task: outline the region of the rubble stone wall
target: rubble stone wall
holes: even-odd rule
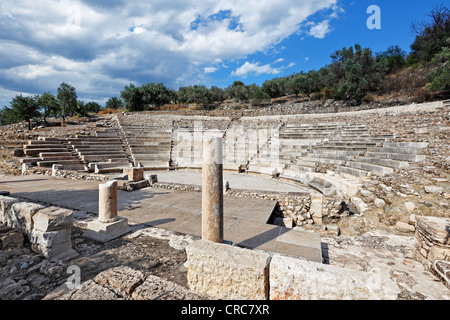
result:
[[[31,243],[32,250],[46,258],[51,259],[64,259],[76,255],[76,252],[72,249],[71,236],[71,228],[73,224],[73,211],[55,207],[46,207],[42,205],[30,202],[22,199],[4,196],[0,196],[0,223],[12,228],[20,230],[28,241]]]

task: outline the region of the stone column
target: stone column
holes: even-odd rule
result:
[[[117,207],[117,180],[109,181],[107,183],[99,185],[99,221],[103,223],[110,223],[118,220]]]
[[[202,239],[220,243],[223,242],[223,172],[222,149],[222,138],[216,138],[203,141],[203,154],[202,158],[203,162],[202,169]]]
[[[128,225],[128,219],[118,216],[118,192],[117,190],[118,184],[116,180],[110,181],[104,184],[99,184],[99,215],[98,219],[89,222],[83,236],[87,238],[102,242],[106,242],[119,237],[131,231],[131,229]]]

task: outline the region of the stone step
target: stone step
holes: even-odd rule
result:
[[[91,145],[95,146],[96,145],[122,145],[122,142],[119,140],[116,140],[112,141],[81,141],[73,142],[75,141],[70,142],[71,145],[76,147],[78,146]]]
[[[60,145],[64,143],[63,141],[55,140],[29,140],[27,146],[32,145]]]
[[[296,171],[311,172],[315,172],[315,166],[300,165],[296,164],[292,164],[288,167],[292,170]]]
[[[27,150],[36,149],[54,148],[61,148],[66,147],[62,144],[33,144],[31,145],[23,145],[23,148]]]
[[[337,166],[336,171],[337,172],[342,173],[359,178],[363,178],[367,176],[368,176],[369,172],[368,171],[356,168],[341,166]]]
[[[118,155],[122,155],[127,154],[121,150],[114,151],[106,150],[102,151],[103,150],[99,151],[85,151],[77,153],[81,156],[82,155],[90,156],[88,155],[98,155],[107,154]]]
[[[363,162],[386,167],[391,167],[397,169],[405,169],[409,167],[409,163],[407,161],[403,161],[386,159],[382,159],[363,157],[359,157],[355,159],[358,162]]]
[[[390,174],[394,172],[393,168],[376,165],[368,163],[356,162],[350,161],[346,163],[346,166],[353,168],[369,171],[375,173],[382,175]]]
[[[165,169],[170,167],[169,161],[136,161],[136,164],[139,164],[139,166],[144,168],[145,169]]]
[[[424,155],[404,154],[397,153],[379,152],[375,152],[369,151],[371,152],[366,152],[366,157],[381,159],[386,159],[403,161],[418,162],[425,160],[426,156]]]
[[[61,139],[54,137],[38,137],[38,140],[41,141],[49,142],[50,141],[61,141]]]
[[[49,167],[53,165],[53,164],[70,165],[79,165],[81,164],[79,160],[59,160],[57,161],[38,161],[37,164],[40,167]]]
[[[79,163],[79,160],[75,157],[72,155],[70,156],[60,156],[44,157],[40,157],[42,161],[52,161],[69,160],[77,160]]]
[[[46,157],[56,157],[63,156],[61,157],[68,156],[73,156],[73,153],[71,152],[43,152],[39,154],[40,159],[41,158]]]
[[[392,142],[390,143],[386,143],[385,142],[384,147],[389,148],[404,148],[421,149],[426,148],[429,144],[430,143],[422,142]]]
[[[406,147],[380,147],[376,148],[373,148],[370,150],[371,152],[388,153],[404,154],[415,155],[419,155],[421,154],[423,149],[422,148]]]
[[[82,160],[85,162],[91,162],[102,161],[114,158],[115,159],[119,159],[126,160],[129,158],[125,155],[121,157],[120,157],[114,154],[109,154],[111,155],[95,155],[81,156]]]
[[[30,149],[24,150],[24,154],[28,156],[31,155],[37,155],[41,153],[48,152],[66,152],[69,150],[66,148],[43,148],[39,149]]]

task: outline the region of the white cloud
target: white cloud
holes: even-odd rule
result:
[[[205,67],[204,69],[204,73],[213,73],[217,71],[219,69],[215,67]]]
[[[162,82],[169,86],[185,85],[203,78],[205,73],[213,72],[212,65],[234,61],[259,52],[264,52],[298,31],[301,23],[320,10],[333,8],[338,0],[288,0],[281,2],[274,0],[253,0],[245,1],[233,0],[213,1],[175,0],[171,1],[77,0],[2,0],[0,5],[0,88],[6,92],[31,92],[40,93],[50,90],[55,90],[62,81],[68,82],[90,97],[104,97],[117,96],[124,86],[130,83]],[[247,72],[275,74],[278,69],[256,63],[248,63],[234,72],[243,74]],[[329,32],[328,24],[323,23],[311,27],[310,34],[319,37]],[[186,83],[177,83],[176,79],[183,79]]]
[[[281,72],[281,68],[273,68],[269,65],[271,64],[262,65],[261,66],[259,62],[254,63],[246,62],[246,63],[231,73],[231,76],[236,76],[244,78],[248,77],[250,75],[255,75],[257,76],[263,74],[278,74]]]
[[[309,35],[319,39],[323,39],[326,35],[328,33],[331,31],[329,24],[329,20],[324,20],[311,28],[309,32]]]

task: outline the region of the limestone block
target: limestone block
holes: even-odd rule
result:
[[[354,196],[350,198],[350,202],[355,208],[357,212],[357,213],[361,214],[365,213],[368,209],[368,208],[367,204],[360,198]]]
[[[115,292],[121,295],[130,295],[135,289],[138,286],[145,280],[145,275],[141,272],[139,270],[135,270],[125,266],[121,266],[106,270],[97,275],[94,279],[95,282],[103,286],[109,287],[111,289]]]
[[[30,242],[33,244],[37,244],[41,247],[46,248],[50,248],[69,241],[71,240],[70,235],[71,237],[71,228],[66,228],[68,229],[64,229],[56,231],[46,232],[35,229],[32,231],[31,236]]]
[[[15,202],[11,207],[5,221],[7,225],[13,228],[19,229],[26,234],[29,235],[32,233],[33,223],[32,219],[35,214],[40,210],[44,208],[44,206],[38,204],[26,202]]]
[[[404,222],[398,221],[395,226],[396,230],[402,232],[415,232],[415,227],[409,224]]]
[[[119,216],[118,220],[110,223],[105,223],[98,220],[95,220],[88,223],[86,231],[83,233],[83,237],[102,242],[107,242],[111,240],[119,237],[131,231],[131,229],[128,225],[128,219]]]
[[[383,208],[386,204],[384,200],[377,198],[376,200],[375,198],[374,205],[378,208]]]
[[[50,207],[41,210],[33,216],[34,229],[44,232],[55,231],[72,227],[73,221],[73,212],[74,211],[56,207]]]
[[[9,214],[11,207],[14,203],[20,202],[20,200],[18,199],[6,196],[0,196],[0,223],[5,223],[6,225],[7,220],[6,218]]]
[[[437,194],[443,194],[443,188],[435,186],[426,186],[425,185],[424,190],[426,193]]]
[[[210,300],[211,298],[203,295],[197,294],[181,286],[161,278],[151,275],[149,275],[142,284],[138,286],[132,294],[132,298],[136,300],[204,300]]]
[[[337,267],[285,256],[274,255],[270,264],[270,300],[395,300],[400,290],[393,281],[378,268],[374,268],[366,272],[341,268]]]
[[[139,168],[133,167],[135,168],[124,168],[123,171],[124,174],[128,175],[128,180],[134,182],[144,180],[144,168]]]
[[[38,253],[44,257],[48,259],[61,260],[65,260],[77,256],[78,253],[72,249],[72,245],[71,240],[65,242],[54,245],[50,247],[46,247],[37,243],[31,245],[33,251]]]
[[[225,300],[264,300],[268,298],[269,278],[269,271],[270,255],[266,252],[255,250],[250,250],[224,244],[203,240],[199,240],[191,243],[186,249],[188,261],[188,282],[190,289],[198,293],[207,295]]]
[[[21,231],[10,228],[0,224],[0,249],[4,249],[8,247],[22,247],[23,243],[23,235]]]

